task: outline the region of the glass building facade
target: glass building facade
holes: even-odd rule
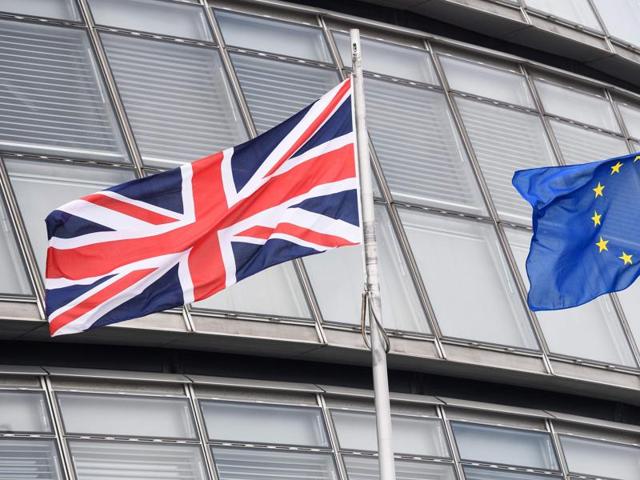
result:
[[[44,315],[43,271],[47,240],[43,219],[55,206],[111,185],[162,171],[257,136],[309,104],[350,73],[348,28],[362,29],[367,117],[374,172],[384,325],[390,336],[396,466],[400,480],[491,480],[587,479],[638,480],[640,473],[640,289],[637,285],[574,309],[533,314],[526,306],[527,279],[524,266],[531,234],[530,209],[510,185],[515,169],[585,162],[640,151],[640,84],[625,80],[640,66],[640,3],[633,0],[433,0],[418,13],[412,2],[373,1],[355,13],[271,0],[0,0],[0,365],[0,432],[0,479],[197,479],[220,480],[301,479],[362,480],[376,478],[375,432],[370,391],[339,373],[367,365],[369,355],[360,333],[361,248],[346,248],[276,266],[193,305],[67,338],[49,340]],[[531,402],[487,401],[482,393],[456,389],[467,380],[489,385],[532,389]],[[371,19],[378,10],[399,13],[411,10],[437,22],[437,32]],[[394,371],[445,378],[449,388],[424,394],[411,382],[393,382]],[[199,355],[200,368],[142,360],[148,349],[161,349],[167,355]],[[84,354],[94,346],[138,350],[139,355],[85,362]],[[205,368],[220,355],[246,356],[242,375],[232,367]],[[331,371],[323,376],[295,374],[297,361]],[[530,49],[548,50],[549,34],[557,51],[547,63],[531,56]],[[579,403],[545,400],[546,392],[579,396]],[[603,78],[602,69],[625,64],[618,78]],[[590,402],[609,405],[617,414],[580,407]],[[503,31],[508,22],[522,23],[528,34]],[[278,371],[265,374],[259,358],[278,363]],[[475,31],[460,17],[486,20]],[[593,69],[576,75],[576,59]],[[488,49],[484,26],[495,25]]]

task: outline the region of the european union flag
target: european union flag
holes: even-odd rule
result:
[[[531,285],[528,297],[529,307],[533,310],[552,310],[578,306],[606,293],[618,291],[627,288],[640,274],[640,152],[608,160],[571,166],[548,167],[516,171],[512,181],[518,191],[533,207],[533,236],[527,261],[527,271]]]

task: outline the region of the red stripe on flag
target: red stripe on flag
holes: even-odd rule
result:
[[[300,239],[306,241],[329,248],[333,248],[341,246],[356,245],[358,243],[351,242],[341,237],[322,233],[296,225],[289,223],[280,223],[274,229],[262,226],[258,226],[250,228],[235,235],[240,237],[245,236],[263,239],[268,239],[277,233],[289,235]]]
[[[177,221],[175,218],[169,217],[123,201],[98,193],[85,196],[81,199],[94,204],[127,215],[154,225],[161,225]]]

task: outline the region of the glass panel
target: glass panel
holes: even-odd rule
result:
[[[292,23],[228,12],[216,9],[215,14],[220,26],[227,45],[252,49],[286,55],[293,57],[310,59],[329,63],[333,63],[328,49],[325,43],[321,29]]]
[[[527,7],[528,6],[550,14],[556,17],[570,21],[596,30],[601,32],[601,28],[597,19],[587,0],[526,0]]]
[[[16,433],[17,432],[50,432],[51,428],[47,411],[46,402],[43,394],[39,393],[35,393],[4,391],[0,391],[0,432]]]
[[[188,401],[184,399],[151,398],[97,395],[74,394],[60,393],[57,397],[63,414],[66,433],[89,434],[108,434],[112,435],[158,437],[185,438],[195,438],[195,431]]]
[[[400,214],[439,323],[444,335],[478,341],[536,349],[536,342],[513,279],[509,273],[506,261],[501,252],[498,240],[492,227],[484,223],[421,213],[401,209]]]
[[[454,466],[421,462],[401,460],[395,460],[396,480],[455,480]],[[379,468],[377,458],[348,456],[343,456],[349,480],[375,480],[379,479]]]
[[[382,164],[386,179],[396,198],[403,201],[429,204],[450,209],[457,209],[475,213],[483,213],[484,209],[477,185],[457,134],[443,94],[428,90],[367,78],[365,84],[367,99],[367,124],[378,156]]]
[[[381,206],[376,206],[376,232],[379,260],[382,306],[382,318],[385,328],[415,332],[429,333],[429,327],[419,301],[409,272],[397,242],[385,208]],[[361,295],[363,282],[362,269],[362,246],[335,249],[320,255],[305,257],[304,262],[325,320],[354,324],[360,324]]]
[[[602,96],[583,92],[573,88],[564,87],[541,79],[535,79],[535,83],[545,108],[546,112],[582,122],[591,125],[603,128],[611,131],[618,132],[619,128],[609,101]]]
[[[634,365],[634,360],[612,305],[609,297],[605,296],[578,307],[563,310],[536,312],[538,318],[550,349],[553,352],[582,358],[586,358],[615,364]],[[506,233],[521,275],[528,290],[529,284],[525,266],[532,234],[524,231],[508,229]],[[576,333],[580,331],[580,340],[576,341]]]
[[[312,446],[328,446],[322,413],[319,409],[281,406],[206,401],[201,403],[210,439],[214,440],[259,443]]]
[[[125,479],[148,480],[203,480],[207,479],[199,446],[150,444],[111,442],[90,442],[73,440],[69,442],[78,480],[121,480]]]
[[[0,116],[0,145],[8,149],[116,161],[122,161],[125,155],[122,141],[96,69],[87,35],[83,30],[5,21],[0,21]]]
[[[453,429],[457,445],[460,452],[461,459],[465,460],[486,462],[554,470],[559,468],[556,459],[551,439],[546,433],[452,422]]]
[[[628,104],[620,103],[619,102],[618,106],[622,116],[625,124],[630,135],[640,139],[640,108],[635,107]]]
[[[439,457],[450,457],[444,436],[440,420],[412,417],[394,416],[392,418],[394,452],[398,454],[421,455]],[[377,451],[377,442],[375,420],[374,414],[333,410],[331,414],[335,424],[341,449]]]
[[[510,181],[516,170],[553,165],[555,162],[553,152],[546,136],[542,122],[538,116],[494,106],[466,99],[458,98],[456,100],[474,149],[495,204],[501,217],[508,220],[526,224],[531,224],[531,206],[520,197]]]
[[[628,149],[624,140],[620,138],[586,129],[581,127],[551,120],[551,124],[565,161],[570,164],[583,163],[611,158],[616,156],[629,154]]]
[[[103,33],[102,40],[130,122],[144,161],[150,165],[172,167],[179,163],[193,161],[210,154],[243,142],[247,139],[242,121],[226,78],[219,54],[216,50]],[[143,71],[147,74],[142,78],[139,71]]]
[[[304,453],[285,451],[246,449],[213,448],[213,454],[220,480],[298,480],[302,479],[325,480],[339,480],[330,454]]]
[[[640,448],[575,437],[561,436],[560,439],[570,472],[594,475],[623,480],[637,480],[640,476]]]
[[[10,160],[5,160],[5,162],[24,222],[40,269],[44,272],[46,253],[48,242],[44,219],[55,208],[80,197],[129,180],[133,179],[133,172],[125,170],[74,166],[63,164]]]
[[[640,45],[640,31],[637,26],[640,24],[640,4],[635,0],[595,0],[595,4],[610,34],[632,44]]]
[[[450,88],[455,90],[462,91],[485,97],[497,99],[509,103],[530,107],[534,106],[528,86],[524,77],[517,73],[447,55],[440,55],[440,60],[446,74]]]
[[[11,224],[3,204],[0,199],[0,265],[2,265],[0,272],[0,293],[15,294],[30,294],[31,290],[22,262],[22,258],[19,252]]]
[[[56,449],[53,440],[18,439],[6,438],[0,438],[0,478],[10,480],[22,479],[53,480],[62,479]]]
[[[363,52],[363,68],[368,71],[410,80],[438,85],[439,83],[430,55],[427,51],[415,48],[401,46],[385,42],[373,40],[361,37],[361,45]],[[351,48],[349,35],[342,33],[334,32],[334,37],[344,66],[351,68]]]
[[[294,114],[301,110],[333,88],[339,81],[336,71],[303,65],[288,63],[238,54],[231,54],[234,66],[258,132],[261,133],[282,122]]]
[[[640,346],[640,282],[637,281],[630,286],[628,288],[617,293],[619,299],[622,305],[628,323],[635,339],[637,345]]]
[[[70,20],[79,20],[77,9],[73,0],[0,0],[0,11],[40,17],[45,17]]]
[[[203,9],[199,7],[153,0],[89,0],[90,5],[96,24],[112,26],[133,30],[163,34],[178,37],[190,38],[207,41],[212,41],[211,36]]]
[[[560,480],[560,477],[545,475],[539,475],[509,471],[504,471],[493,469],[486,469],[471,467],[464,467],[464,469],[466,480]]]

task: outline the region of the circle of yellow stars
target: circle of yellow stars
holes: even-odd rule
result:
[[[605,240],[602,236],[599,236],[599,240],[595,244],[598,248],[598,252],[601,253],[609,250],[608,246],[609,240]],[[605,186],[599,182],[592,190],[594,193],[594,198],[604,197]],[[623,265],[633,265],[633,255],[622,251],[621,255],[618,258],[623,261]],[[591,219],[595,228],[602,225],[602,215],[596,209]],[[618,161],[615,165],[611,166],[611,170],[610,175],[618,174],[621,173],[621,169],[625,163]],[[633,164],[634,163],[640,160],[640,154],[634,158]]]

